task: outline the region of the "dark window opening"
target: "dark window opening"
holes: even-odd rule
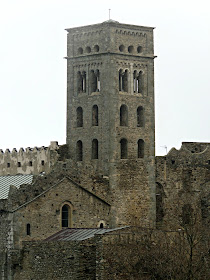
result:
[[[175,164],[175,160],[171,160],[171,163],[174,164]]]
[[[91,49],[88,45],[86,48],[86,52],[89,53],[91,52]]]
[[[94,46],[94,51],[97,52],[99,52],[99,46],[97,45]]]
[[[82,141],[79,140],[76,145],[76,157],[77,161],[82,161],[83,159],[83,146]]]
[[[92,109],[92,126],[98,126],[98,106],[96,105],[94,105]]]
[[[70,207],[68,205],[64,205],[62,208],[62,227],[69,227],[69,213]]]
[[[86,73],[84,70],[81,74],[80,70],[77,74],[78,90],[79,94],[81,92],[86,92]]]
[[[45,163],[43,159],[41,162],[42,167],[43,166],[44,166]]]
[[[123,72],[122,68],[119,72],[119,91],[128,92],[128,70],[125,70],[125,72]]]
[[[140,53],[142,52],[142,47],[140,46],[137,47],[137,52]]]
[[[143,106],[142,108],[141,106],[137,108],[137,126],[140,127],[144,127],[144,111]]]
[[[27,235],[31,235],[31,230],[29,222],[26,226],[26,233]]]
[[[77,126],[78,127],[83,127],[83,111],[82,107],[78,107],[76,111],[77,119],[76,118]]]
[[[10,168],[10,163],[7,163],[7,168]]]
[[[135,52],[134,51],[134,47],[133,46],[129,46],[128,48],[128,52],[131,53]]]
[[[78,54],[83,54],[83,50],[80,46],[80,48],[78,48]]]
[[[125,138],[121,139],[120,144],[121,155],[121,159],[127,159],[127,139],[123,139]]]
[[[102,223],[100,223],[100,228],[104,228],[104,224]]]
[[[141,139],[139,139],[138,142],[138,158],[144,158],[144,141]]]
[[[120,52],[123,52],[125,49],[124,45],[120,45],[119,48]]]
[[[92,159],[98,159],[98,140],[97,139],[93,139],[92,144]]]
[[[18,167],[21,167],[21,162],[18,162]]]
[[[29,166],[32,166],[33,165],[32,161],[29,161]]]
[[[128,126],[128,110],[126,105],[122,105],[120,108],[120,126]]]

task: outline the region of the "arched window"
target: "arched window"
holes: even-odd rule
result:
[[[83,111],[82,107],[78,107],[76,111],[77,118],[76,122],[77,120],[77,127],[83,127]]]
[[[164,193],[163,187],[160,183],[156,183],[156,222],[161,222],[163,221],[164,213],[163,201]]]
[[[78,140],[80,141],[77,141],[76,148],[76,160],[78,161],[82,161],[83,159],[83,146],[82,141]]]
[[[123,138],[122,140],[121,138],[120,145],[121,159],[127,159],[127,139]]]
[[[98,159],[98,140],[97,139],[93,139],[92,144],[92,159]]]
[[[100,223],[100,228],[104,228],[104,224],[102,223]]]
[[[65,228],[67,227],[71,227],[71,218],[72,214],[71,212],[71,208],[68,204],[64,204],[61,209],[61,224],[62,228],[65,227]]]
[[[95,104],[92,108],[92,126],[98,126],[98,106],[96,105]]]
[[[120,108],[120,126],[128,126],[128,110],[126,105],[122,105]]]
[[[144,140],[140,139],[138,141],[138,158],[144,158]]]
[[[142,106],[139,106],[137,109],[137,126],[140,127],[144,127],[144,110]]]

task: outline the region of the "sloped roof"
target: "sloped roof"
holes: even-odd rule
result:
[[[31,184],[33,179],[33,175],[27,175],[19,174],[21,175],[16,175],[0,176],[0,199],[6,199],[8,198],[9,190],[10,186],[12,185],[18,188],[23,184]]]
[[[94,235],[99,234],[103,234],[126,228],[128,227],[121,227],[119,228],[110,229],[102,228],[69,228],[63,229],[60,231],[51,236],[44,240],[45,241],[80,241],[94,237]]]

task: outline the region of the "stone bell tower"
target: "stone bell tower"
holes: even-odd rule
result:
[[[72,158],[81,166],[91,166],[97,175],[109,176],[109,186],[113,204],[112,208],[113,216],[111,224],[116,225],[127,224],[152,225],[155,218],[155,173],[154,169],[155,139],[154,104],[154,62],[153,39],[153,28],[149,27],[122,24],[112,20],[99,24],[67,29],[68,33],[67,46],[67,140]]]

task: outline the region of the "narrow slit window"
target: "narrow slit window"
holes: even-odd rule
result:
[[[18,162],[18,167],[21,167],[21,162]]]
[[[138,141],[138,158],[144,158],[144,148],[145,144],[144,146],[144,140],[140,139]]]
[[[31,235],[31,227],[29,223],[26,225],[26,233],[27,235]]]

